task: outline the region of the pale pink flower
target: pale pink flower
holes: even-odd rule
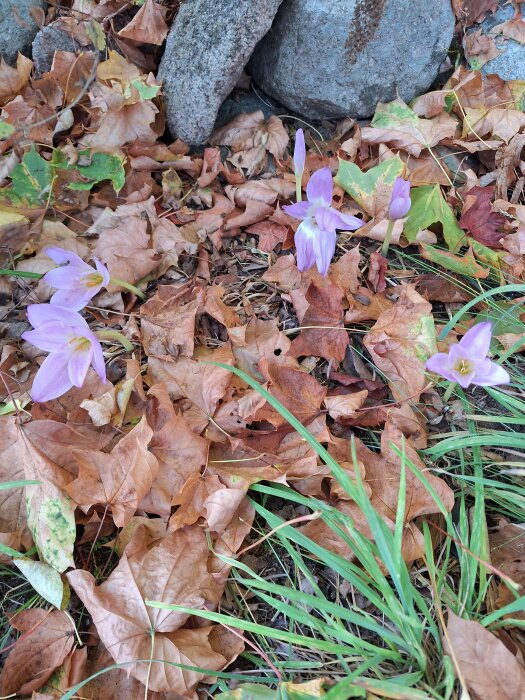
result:
[[[481,322],[466,332],[459,343],[451,345],[448,353],[437,353],[426,362],[426,369],[439,374],[452,382],[457,382],[461,387],[466,388],[472,384],[483,386],[495,386],[510,383],[510,377],[506,370],[496,363],[490,360],[487,356],[489,351],[492,335],[492,322]]]
[[[50,303],[58,305],[77,311],[85,307],[90,301],[101,289],[109,284],[110,274],[108,270],[99,260],[95,259],[96,269],[87,264],[74,252],[55,247],[49,247],[43,250],[59,267],[53,269],[46,273],[43,278],[46,283],[58,290],[51,298]]]
[[[294,154],[293,158],[294,162],[294,169],[296,181],[301,182],[302,177],[304,170],[306,155],[304,133],[300,127],[296,132],[295,139]]]
[[[411,207],[410,190],[410,182],[405,180],[401,177],[397,177],[394,183],[388,215],[391,222],[406,216]]]
[[[106,376],[103,353],[99,340],[89,327],[86,321],[76,311],[53,304],[36,304],[28,306],[28,318],[34,329],[22,334],[22,338],[40,349],[50,353],[39,368],[34,380],[31,392],[34,402],[44,402],[58,397],[67,392],[72,386],[81,387],[91,365],[105,384]]]
[[[301,222],[295,234],[295,242],[297,253],[297,266],[302,272],[316,264],[319,271],[323,276],[327,274],[331,260],[335,252],[336,240],[336,229],[351,231],[355,230],[365,224],[362,220],[353,216],[341,213],[332,207],[332,194],[333,188],[331,170],[327,166],[315,172],[311,177],[307,185],[307,200],[284,206],[284,211]]]

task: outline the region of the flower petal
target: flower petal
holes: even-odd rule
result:
[[[99,291],[100,287],[93,288],[80,287],[76,289],[65,289],[57,291],[50,299],[50,304],[68,308],[74,311],[80,311],[89,303],[95,294]]]
[[[474,371],[472,371],[467,374],[462,373],[456,370],[451,370],[452,380],[458,383],[461,387],[466,388],[473,382],[474,376]]]
[[[70,381],[74,386],[81,387],[84,382],[93,357],[93,348],[91,342],[83,347],[72,352],[69,358],[68,366],[68,370]]]
[[[333,191],[332,176],[330,169],[326,167],[313,173],[308,183],[306,188],[308,200],[312,203],[321,204],[327,207],[330,207],[332,203],[332,195]]]
[[[31,391],[32,401],[39,402],[44,402],[58,397],[67,392],[72,386],[68,373],[68,357],[66,353],[51,353],[44,361],[36,374]]]
[[[59,322],[52,322],[42,325],[36,329],[27,331],[22,334],[22,338],[36,347],[47,352],[65,352],[68,341],[74,334],[66,328]]]
[[[451,371],[451,365],[449,355],[446,353],[437,353],[428,359],[425,364],[426,369],[432,372],[434,372],[448,379],[451,379],[450,375]]]
[[[59,265],[63,265],[69,263],[70,265],[87,266],[87,264],[76,253],[57,247],[47,247],[42,251],[56,263]]]
[[[93,258],[97,271],[103,276],[103,281],[99,290],[104,287],[108,285],[110,281],[110,274],[108,269],[98,258]]]
[[[300,220],[304,220],[308,216],[308,212],[310,208],[311,204],[307,201],[301,201],[303,202],[298,202],[291,205],[284,205],[283,210],[289,215],[296,219]]]
[[[321,231],[334,232],[340,223],[336,210],[330,207],[319,206],[315,210],[314,217],[317,225]]]
[[[97,337],[93,333],[92,342],[92,346],[93,354],[91,364],[103,383],[106,383],[106,371],[103,353],[101,345]]]
[[[472,380],[473,384],[481,386],[495,386],[505,384],[509,384],[511,380],[510,376],[506,370],[495,362],[488,359],[484,361],[476,364],[474,376]]]
[[[79,329],[88,330],[87,322],[76,311],[54,304],[35,304],[27,306],[27,311],[29,322],[35,327],[52,322],[60,322],[70,327]]]
[[[85,272],[84,268],[79,268],[75,265],[68,265],[55,268],[49,271],[43,276],[43,280],[52,287],[59,289],[73,289],[82,285],[81,279]]]
[[[335,251],[336,243],[336,233],[334,229],[333,231],[320,231],[318,235],[313,238],[313,246],[317,268],[320,274],[324,276],[327,274],[331,261]]]
[[[347,231],[353,231],[359,228],[365,224],[363,220],[348,214],[343,213],[332,209],[336,214],[339,220],[336,226],[336,228]]]
[[[299,226],[295,234],[294,238],[297,254],[297,267],[302,272],[312,267],[315,262],[315,255],[313,245],[313,241],[319,232],[317,227],[311,218],[307,218]]]
[[[410,196],[410,182],[401,177],[397,177],[394,183],[392,191],[392,200],[399,197],[406,198]]]
[[[305,160],[306,155],[304,135],[303,131],[300,127],[296,132],[295,139],[294,154],[293,158],[294,162],[294,168],[296,176],[301,176],[304,170]]]
[[[474,360],[481,360],[486,358],[489,351],[492,335],[492,323],[488,321],[477,324],[465,333],[460,342],[461,348]]]

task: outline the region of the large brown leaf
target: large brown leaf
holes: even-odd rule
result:
[[[4,696],[14,694],[27,695],[43,686],[56,668],[60,666],[74,645],[74,629],[71,621],[66,614],[57,610],[36,609],[23,610],[12,617],[10,621],[15,628],[24,634],[15,644],[6,661],[0,677],[0,693]]]
[[[512,524],[502,518],[496,530],[489,535],[490,553],[492,564],[518,584],[522,595],[525,585],[525,527]],[[500,608],[514,601],[515,597],[507,585],[502,581],[498,587],[497,607]],[[524,611],[512,612],[512,617],[516,619],[525,619]]]
[[[478,622],[462,619],[449,610],[446,634],[443,641],[444,650],[455,662],[469,690],[480,700],[514,700],[525,697],[525,668],[498,638]]]
[[[158,470],[158,463],[156,458],[147,448],[153,433],[144,416],[140,423],[118,442],[116,446],[109,454],[94,450],[74,450],[73,455],[79,466],[79,477],[67,486],[66,490],[76,503],[87,510],[94,505],[105,505],[110,507],[115,524],[122,528],[134,515],[142,498],[147,494]]]
[[[207,567],[210,554],[204,533],[198,526],[185,528],[169,534],[159,543],[148,548],[144,528],[139,528],[124,553],[118,565],[106,581],[99,586],[95,586],[95,579],[86,571],[79,570],[68,573],[68,580],[88,609],[102,641],[117,663],[151,658],[214,670],[222,669],[241,649],[230,644],[227,656],[216,652],[211,643],[214,626],[206,626],[196,629],[182,628],[190,620],[187,614],[145,606],[145,601],[150,600],[196,608],[216,606],[222,591]],[[137,663],[127,666],[131,675],[144,683],[149,677],[149,687],[156,692],[173,692],[187,695],[206,674],[183,670],[167,664],[153,664],[148,672],[148,663]]]
[[[495,186],[473,187],[465,193],[465,199],[459,225],[464,229],[477,241],[491,248],[501,248],[500,240],[507,234],[500,230],[507,220],[501,213],[493,211],[492,202]]]

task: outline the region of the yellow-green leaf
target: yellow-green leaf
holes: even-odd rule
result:
[[[443,236],[450,251],[455,254],[467,241],[465,233],[460,227],[453,212],[443,196],[439,185],[425,185],[411,189],[411,207],[404,225],[404,234],[410,242],[414,242],[419,231],[426,229],[433,224],[440,223],[443,231]]]
[[[421,244],[422,253],[422,257],[446,269],[459,274],[478,279],[483,279],[489,276],[490,270],[479,265],[472,256],[459,256],[447,251],[438,249],[426,244]]]

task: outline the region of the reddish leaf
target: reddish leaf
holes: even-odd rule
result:
[[[498,231],[505,224],[506,218],[500,213],[493,211],[491,203],[494,195],[495,186],[477,187],[472,188],[466,193],[462,213],[459,224],[465,230],[477,241],[491,248],[501,248],[501,240],[507,233]]]

